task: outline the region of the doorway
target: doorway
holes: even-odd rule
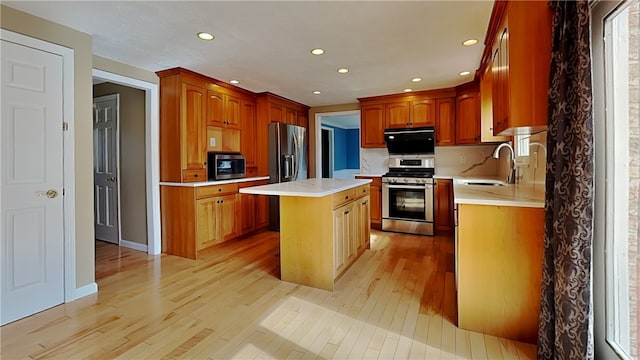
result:
[[[135,140],[131,141],[123,141],[121,145],[121,169],[120,179],[126,171],[137,183],[133,186],[124,186],[120,183],[121,221],[120,245],[154,255],[161,254],[160,226],[159,173],[159,90],[156,84],[100,70],[93,69],[94,85],[107,82],[115,86],[121,86],[120,95],[120,102],[121,113],[124,112],[124,91],[140,91],[144,100],[143,120],[136,121]],[[121,115],[120,131],[122,139],[125,125],[132,125]],[[134,225],[134,229],[127,227],[127,223]],[[124,213],[130,210],[130,216]],[[136,155],[132,160],[130,155]]]
[[[334,133],[332,128],[322,127],[322,152],[321,156],[322,166],[322,178],[332,178],[334,165],[333,159],[334,149]]]
[[[318,177],[342,179],[353,179],[356,174],[360,173],[360,110],[352,110],[350,111],[345,111],[325,113],[316,113],[316,173]]]

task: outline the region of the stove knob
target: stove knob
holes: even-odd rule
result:
[[[403,180],[405,184],[409,182],[409,179],[405,178]]]

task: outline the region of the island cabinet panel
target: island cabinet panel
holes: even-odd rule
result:
[[[358,175],[354,177],[357,179],[371,179],[373,183],[370,183],[370,198],[368,206],[368,211],[370,215],[370,226],[377,229],[381,229],[382,219],[382,204],[381,200],[382,196],[382,188],[381,177],[379,176]]]
[[[281,223],[280,239],[281,279],[287,281],[332,291],[334,287],[334,283],[369,246],[370,231],[369,226],[369,185],[364,185],[331,195],[320,197],[280,196],[281,219],[290,219]],[[313,216],[300,216],[300,214],[313,214]]]
[[[536,343],[538,324],[542,271],[544,212],[543,208],[516,207],[461,204],[458,207],[458,236],[456,255],[456,260],[458,271],[458,326],[464,329],[530,343]]]

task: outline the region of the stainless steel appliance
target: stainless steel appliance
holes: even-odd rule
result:
[[[208,152],[207,160],[208,174],[208,179],[212,181],[215,180],[221,180],[241,178],[245,178],[246,166],[246,160],[244,156],[238,153],[230,153]]]
[[[433,127],[424,127],[422,128],[388,129],[384,132],[386,144],[390,155],[389,160],[389,172],[382,176],[382,229],[384,230],[426,235],[434,235],[434,184],[433,177],[435,170],[435,132]]]
[[[382,229],[384,230],[426,235],[434,235],[434,184],[433,179],[434,169],[433,165],[435,161],[432,155],[416,155],[410,159],[394,157],[389,158],[391,163],[400,163],[421,164],[422,168],[412,165],[404,168],[402,164],[398,167],[389,167],[390,171],[382,176]]]
[[[269,167],[270,183],[278,183],[306,179],[307,177],[306,143],[307,141],[305,128],[298,126],[279,123],[271,123],[268,128],[269,160]],[[278,231],[280,227],[279,218],[279,199],[276,195],[270,198],[269,214],[269,229]]]
[[[410,154],[417,155],[433,155],[435,148],[435,127],[421,127],[419,128],[408,128],[386,129],[384,132],[384,136],[387,148],[390,155],[406,155]]]

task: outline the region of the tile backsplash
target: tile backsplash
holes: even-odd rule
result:
[[[498,169],[498,161],[492,157],[496,145],[478,145],[474,146],[455,146],[435,147],[436,165],[436,174],[444,176],[496,176]],[[388,170],[388,152],[386,148],[360,148],[361,159],[360,168],[360,173],[365,174],[385,174]]]

